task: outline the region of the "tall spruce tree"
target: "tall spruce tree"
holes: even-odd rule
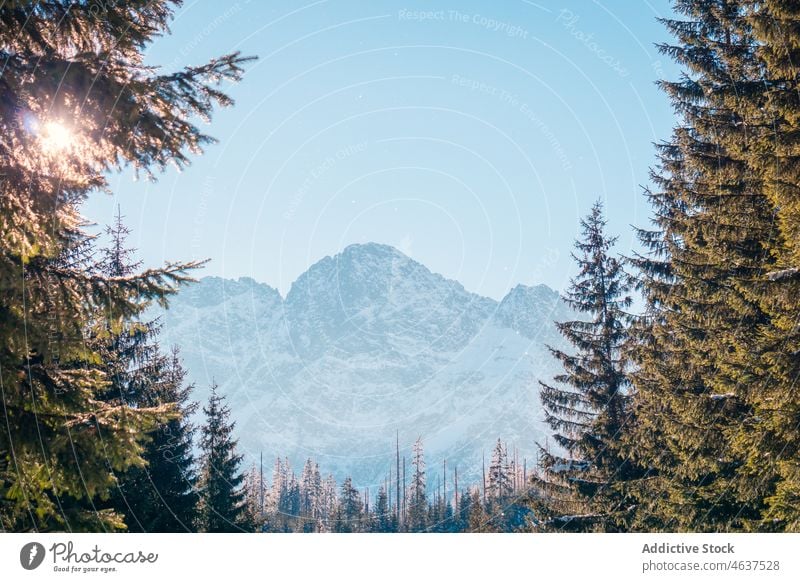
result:
[[[146,465],[141,468],[133,468],[119,476],[119,495],[111,498],[116,498],[116,509],[125,515],[128,532],[181,532],[194,531],[198,498],[196,490],[197,479],[192,448],[194,428],[189,419],[194,413],[198,405],[190,399],[194,386],[185,384],[186,372],[182,366],[178,348],[174,346],[169,356],[157,355],[155,363],[148,367],[153,375],[153,381],[139,399],[139,405],[150,406],[171,405],[178,411],[179,415],[161,424],[150,434],[143,455]]]
[[[3,98],[0,104],[0,294],[0,395],[5,422],[0,434],[0,522],[6,531],[102,530],[122,527],[120,516],[109,510],[95,511],[94,503],[107,497],[115,484],[114,474],[145,463],[141,456],[147,432],[172,415],[168,408],[137,408],[100,398],[109,385],[100,357],[84,340],[84,332],[93,325],[102,330],[107,322],[97,321],[98,310],[111,304],[116,317],[113,326],[142,312],[150,300],[164,301],[186,277],[190,264],[175,264],[129,277],[107,277],[61,260],[68,250],[87,241],[79,206],[91,192],[107,188],[107,174],[128,165],[148,176],[170,164],[187,165],[189,151],[197,152],[211,140],[194,125],[194,117],[209,118],[215,104],[230,105],[230,99],[213,86],[221,81],[240,79],[243,59],[233,54],[202,65],[164,74],[143,64],[144,51],[153,39],[166,32],[176,2],[95,3],[60,0],[0,3],[0,55],[3,61]]]
[[[286,531],[297,531],[301,529],[299,525],[301,521],[300,509],[301,505],[301,496],[300,483],[294,471],[291,471],[287,485],[286,494],[284,500],[284,515]]]
[[[360,493],[353,485],[352,478],[348,476],[344,481],[342,485],[336,515],[334,532],[343,533],[355,533],[361,531],[361,523],[364,508]]]
[[[761,340],[761,363],[765,370],[753,405],[759,435],[746,435],[738,443],[747,447],[746,469],[754,478],[771,481],[765,502],[761,529],[800,531],[800,399],[797,395],[800,382],[800,294],[800,136],[800,110],[798,66],[800,55],[800,7],[795,4],[773,0],[765,0],[749,11],[764,71],[763,95],[761,99],[752,99],[752,109],[762,116],[758,134],[761,140],[752,164],[764,173],[764,192],[773,207],[778,229],[772,250],[774,261],[765,268],[758,293],[760,307],[770,315],[769,325],[755,330]]]
[[[427,526],[428,509],[426,473],[423,444],[420,436],[414,443],[412,451],[412,461],[413,473],[412,477],[408,503],[408,527],[410,531],[417,532],[424,531]]]
[[[243,522],[251,526],[255,532],[260,532],[264,530],[264,508],[262,504],[264,499],[263,476],[260,469],[253,463],[250,469],[244,476],[244,511]]]
[[[209,533],[247,531],[252,529],[246,518],[245,493],[243,485],[244,477],[240,470],[242,456],[237,451],[237,441],[233,435],[234,423],[229,420],[230,412],[224,397],[217,392],[218,386],[213,383],[208,403],[203,409],[206,419],[201,428],[200,446],[201,450],[199,484],[198,530]]]
[[[336,493],[336,482],[334,476],[329,474],[323,481],[320,512],[321,516],[321,531],[332,531],[334,527],[335,518],[338,507],[338,501]]]
[[[156,319],[145,320],[141,317],[120,318],[113,301],[108,301],[98,319],[105,322],[105,327],[96,330],[96,335],[93,339],[103,359],[109,384],[102,398],[109,401],[134,406],[144,406],[144,396],[156,380],[159,351],[157,338],[160,328]],[[96,267],[101,274],[109,278],[125,278],[137,275],[141,270],[141,261],[134,260],[136,250],[126,246],[130,230],[124,223],[119,206],[113,224],[106,227],[105,233],[109,240],[107,246],[100,249],[100,258]]]
[[[185,385],[185,376],[176,347],[169,356],[161,354],[158,342],[160,326],[157,320],[135,317],[113,326],[108,323],[91,339],[103,359],[109,384],[102,396],[104,400],[138,408],[171,407],[176,414],[149,434],[142,457],[146,465],[115,474],[117,485],[112,492],[109,506],[124,517],[127,530],[137,532],[157,531],[164,532],[192,531],[196,501],[192,449],[193,428],[187,419],[195,412],[197,405],[189,400],[192,387]],[[134,260],[135,250],[128,247],[126,240],[130,233],[118,208],[114,224],[105,229],[110,242],[100,253],[98,268],[107,277],[130,277],[140,272],[141,263]],[[102,321],[115,321],[113,303],[105,306]]]
[[[391,485],[384,484],[380,487],[375,506],[375,513],[372,527],[372,531],[379,533],[387,533],[396,531],[396,521],[394,513],[389,505],[388,492]]]
[[[464,495],[464,512],[467,518],[467,527],[466,531],[472,533],[489,533],[494,531],[494,526],[491,521],[490,517],[486,510],[483,500],[483,496],[479,488],[475,487],[469,492]]]
[[[540,471],[533,479],[534,510],[541,526],[552,530],[614,531],[625,527],[628,505],[620,484],[633,477],[631,465],[623,458],[619,442],[630,412],[626,365],[622,349],[627,337],[627,308],[631,305],[630,283],[619,260],[609,253],[617,237],[606,236],[601,202],[596,202],[587,217],[581,220],[581,236],[576,242],[573,257],[578,266],[579,273],[573,280],[563,300],[584,319],[556,323],[559,331],[574,348],[572,352],[551,348],[551,352],[561,363],[565,372],[555,377],[556,384],[541,383],[541,398],[546,421],[552,429],[555,446],[540,445]],[[502,446],[498,440],[498,447],[496,464],[502,464]]]
[[[319,531],[320,523],[320,510],[322,490],[322,481],[319,469],[319,465],[314,463],[310,458],[306,460],[300,481],[300,514],[302,522],[302,531],[309,532]]]
[[[775,487],[775,466],[768,454],[772,438],[765,422],[769,420],[770,370],[763,337],[775,324],[763,304],[764,280],[777,267],[775,245],[779,238],[774,207],[765,193],[763,168],[755,162],[772,148],[762,138],[770,123],[768,110],[760,104],[765,86],[764,67],[752,26],[754,2],[735,0],[681,0],[674,7],[683,18],[663,21],[679,42],[660,49],[684,67],[685,73],[678,81],[661,83],[680,118],[671,140],[658,146],[659,166],[651,173],[655,188],[647,193],[654,208],[653,229],[638,231],[647,252],[631,261],[640,270],[647,311],[635,328],[634,373],[636,427],[629,436],[629,454],[651,470],[638,488],[635,527],[650,530],[725,531],[764,527],[765,500]]]
[[[493,452],[488,475],[488,495],[492,498],[502,500],[508,497],[512,492],[512,481],[511,468],[508,462],[508,456],[507,447],[502,443],[501,439],[498,438]]]

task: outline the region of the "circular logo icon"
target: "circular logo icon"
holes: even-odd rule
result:
[[[20,552],[20,562],[23,568],[27,570],[33,570],[40,566],[45,557],[45,549],[43,545],[37,542],[30,542],[23,546]]]

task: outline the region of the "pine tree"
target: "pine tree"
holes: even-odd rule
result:
[[[324,484],[321,474],[319,464],[315,462],[314,466],[313,483],[313,488],[315,492],[313,500],[313,505],[312,512],[316,532],[323,531],[324,527],[325,513]]]
[[[764,190],[776,217],[777,229],[771,254],[773,261],[764,268],[761,287],[758,291],[759,305],[769,316],[769,324],[755,331],[761,341],[760,352],[764,371],[759,387],[752,391],[754,414],[759,421],[756,434],[745,434],[736,444],[744,447],[747,460],[743,470],[769,484],[760,529],[800,531],[800,440],[797,429],[800,424],[800,398],[796,397],[800,376],[800,300],[800,184],[800,124],[798,96],[797,58],[800,45],[800,9],[791,3],[766,0],[749,12],[765,78],[760,87],[763,92],[759,99],[748,98],[758,115],[765,117],[757,134],[760,143],[750,164],[764,175]]]
[[[270,493],[270,509],[272,512],[276,512],[280,511],[280,506],[281,500],[285,495],[287,478],[286,477],[284,467],[280,457],[276,457],[273,467],[272,482]]]
[[[677,82],[661,82],[681,120],[669,141],[658,146],[659,166],[651,175],[656,189],[647,193],[654,208],[653,229],[638,231],[647,252],[631,261],[640,271],[647,310],[636,326],[633,348],[636,427],[628,437],[630,455],[651,472],[637,487],[636,528],[652,530],[727,531],[760,527],[767,495],[774,486],[774,466],[758,449],[769,449],[770,431],[765,424],[770,371],[766,368],[762,331],[774,327],[769,314],[762,306],[764,279],[775,267],[775,245],[778,238],[775,210],[764,191],[764,172],[752,161],[764,155],[763,132],[769,124],[769,113],[758,104],[765,87],[764,68],[752,27],[752,2],[733,0],[681,0],[675,8],[685,19],[664,21],[679,43],[661,49],[685,68],[686,74]]]
[[[467,527],[467,531],[471,533],[488,533],[493,531],[493,527],[483,502],[483,496],[481,492],[478,488],[473,488],[471,492],[464,496],[466,499]]]
[[[427,525],[427,516],[428,506],[426,484],[426,476],[423,444],[420,436],[415,442],[412,449],[413,453],[412,463],[413,471],[408,504],[408,527],[410,531],[418,532],[426,530]]]
[[[180,532],[193,531],[196,518],[197,496],[192,443],[194,428],[189,419],[195,412],[198,404],[189,400],[194,386],[185,384],[186,373],[181,363],[179,349],[174,346],[169,356],[159,356],[157,364],[149,367],[155,380],[141,397],[138,405],[153,406],[173,405],[180,415],[164,423],[151,433],[143,454],[146,466],[142,468],[134,468],[119,476],[121,495],[112,497],[116,499],[115,509],[125,514],[128,531],[155,532]]]
[[[469,530],[472,498],[470,492],[467,490],[459,492],[456,510],[455,523],[456,531],[461,532],[466,532]]]
[[[452,507],[447,501],[441,489],[440,485],[437,485],[437,492],[435,496],[429,504],[428,511],[428,526],[427,531],[438,533],[454,532],[453,515]]]
[[[219,82],[240,79],[244,59],[232,54],[204,65],[166,74],[143,65],[143,55],[151,40],[166,32],[174,2],[159,0],[138,4],[105,2],[100,17],[95,4],[47,0],[34,3],[0,3],[0,43],[3,61],[3,96],[0,112],[0,372],[4,424],[0,434],[0,494],[0,524],[9,531],[104,530],[125,527],[119,515],[110,510],[94,511],[95,504],[106,499],[116,483],[114,474],[145,465],[142,455],[147,432],[175,415],[169,408],[137,408],[99,398],[109,387],[101,357],[85,341],[84,334],[93,327],[98,331],[108,326],[96,314],[111,305],[113,329],[146,309],[150,301],[165,302],[194,264],[172,264],[131,277],[107,277],[62,259],[88,241],[79,206],[94,191],[108,189],[108,174],[129,165],[147,176],[171,164],[186,166],[189,152],[197,152],[211,140],[194,125],[194,118],[209,118],[215,104],[230,105],[230,99],[213,86]]]
[[[508,462],[508,454],[507,449],[499,438],[493,451],[492,458],[489,468],[488,485],[489,497],[502,500],[511,495],[512,491],[512,483],[511,468]]]
[[[287,456],[282,460],[278,457],[275,462],[273,473],[273,483],[270,498],[269,530],[275,532],[289,532],[302,530],[305,524],[302,514],[304,492],[302,484],[295,474]]]
[[[396,531],[396,523],[392,510],[389,505],[388,492],[388,486],[385,484],[380,487],[375,507],[375,513],[372,531],[380,533],[387,533]]]
[[[302,531],[301,520],[301,497],[300,484],[295,473],[291,471],[289,476],[284,503],[283,515],[285,519],[285,531],[290,532]],[[288,468],[288,458],[286,464]]]
[[[342,484],[336,517],[335,526],[335,531],[339,533],[350,533],[359,532],[361,528],[363,505],[359,491],[353,486],[351,477],[347,477]]]
[[[103,359],[109,384],[102,398],[107,401],[135,406],[143,406],[146,395],[157,379],[160,353],[157,342],[160,326],[156,320],[144,320],[140,317],[124,319],[115,311],[114,303],[109,301],[97,319],[105,322],[105,326],[96,330],[95,338],[90,336],[92,329],[87,332]],[[100,250],[100,259],[95,268],[103,275],[109,278],[127,278],[137,275],[141,270],[141,261],[135,261],[135,250],[126,246],[130,230],[123,221],[119,206],[113,224],[106,227],[105,233],[109,239],[109,245]]]
[[[244,494],[244,502],[243,523],[251,524],[255,532],[263,531],[263,509],[261,502],[263,495],[261,474],[254,462],[249,471],[245,474],[243,486]]]
[[[630,464],[623,458],[619,441],[630,410],[624,359],[622,348],[627,336],[626,309],[631,305],[630,284],[619,260],[609,254],[616,239],[606,236],[601,202],[596,202],[587,217],[581,221],[581,236],[575,245],[577,253],[572,254],[579,268],[579,274],[573,279],[564,299],[571,307],[586,319],[556,323],[559,331],[574,347],[573,353],[551,348],[551,352],[562,364],[565,373],[556,376],[554,385],[541,382],[541,397],[546,421],[553,430],[553,437],[558,448],[540,445],[540,474],[534,478],[534,509],[542,526],[553,529],[614,531],[624,526],[628,503],[618,485],[634,476]],[[499,440],[495,453],[499,470],[504,454]]]
[[[456,521],[456,513],[454,507],[454,503],[444,499],[443,523],[442,521],[441,531],[445,533],[455,533],[459,531]]]
[[[320,512],[322,525],[320,531],[328,532],[333,530],[336,514],[338,510],[338,501],[336,491],[337,485],[333,475],[329,475],[323,480]]]
[[[289,482],[288,469],[284,464],[280,457],[276,457],[273,467],[272,478],[272,483],[266,505],[266,519],[265,530],[271,532],[287,532],[286,517],[285,513]]]
[[[233,436],[234,423],[229,421],[230,411],[225,402],[225,398],[217,392],[218,385],[212,384],[210,397],[208,403],[203,409],[206,419],[205,423],[201,428],[200,449],[201,447],[199,494],[200,494],[198,531],[211,533],[249,530],[251,525],[246,522],[244,499],[243,476],[239,471],[242,456],[236,452],[237,442]]]
[[[96,351],[102,355],[109,383],[101,398],[107,401],[138,408],[157,407],[172,407],[177,415],[160,425],[150,434],[142,456],[147,466],[133,468],[115,475],[118,483],[111,496],[110,507],[125,518],[126,530],[136,532],[171,532],[192,531],[196,501],[192,448],[193,426],[187,421],[198,406],[189,400],[193,386],[185,386],[186,373],[181,365],[178,349],[174,347],[170,356],[161,355],[158,340],[160,326],[156,320],[147,320],[137,317],[114,327],[108,325],[89,341],[94,343]],[[135,251],[125,246],[129,232],[118,209],[114,224],[106,229],[110,245],[101,250],[98,268],[106,277],[131,277],[140,270],[141,264],[133,259]],[[107,305],[104,321],[114,321],[113,305]]]
[[[302,522],[302,530],[308,532],[319,531],[321,517],[320,513],[322,490],[322,482],[318,464],[316,464],[309,458],[304,466],[303,472],[301,476],[300,487],[300,514]]]

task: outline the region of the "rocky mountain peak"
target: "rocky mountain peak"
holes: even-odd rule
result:
[[[399,429],[401,442],[422,436],[431,457],[458,464],[466,478],[479,470],[480,451],[500,437],[519,444],[523,454],[546,430],[540,418],[536,379],[549,379],[557,368],[544,344],[559,346],[561,339],[551,321],[568,318],[568,311],[556,292],[544,286],[517,286],[500,302],[466,291],[460,283],[441,276],[391,246],[372,243],[347,246],[340,254],[317,261],[294,282],[285,300],[272,288],[247,278],[233,280],[209,277],[179,293],[164,316],[164,344],[181,346],[190,378],[198,387],[195,397],[203,401],[209,381],[214,377],[228,396],[245,452],[287,456],[299,465],[310,455],[339,478],[350,473],[361,486],[381,479],[391,460],[393,436]]]

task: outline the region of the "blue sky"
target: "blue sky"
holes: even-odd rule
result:
[[[237,106],[220,111],[206,131],[220,140],[182,172],[168,170],[156,183],[136,182],[128,171],[111,179],[114,196],[95,194],[84,207],[84,215],[101,224],[109,222],[119,203],[145,264],[158,265],[167,260],[212,259],[202,275],[250,276],[286,292],[295,278],[316,261],[352,243],[374,241],[393,245],[435,271],[458,280],[469,290],[500,299],[515,284],[545,283],[563,291],[575,267],[569,256],[580,218],[598,197],[606,202],[610,231],[619,235],[618,251],[627,252],[636,245],[630,225],[646,225],[651,212],[641,191],[654,160],[653,142],[667,138],[675,120],[666,97],[655,88],[656,79],[677,77],[677,68],[655,50],[654,43],[670,40],[655,17],[670,15],[667,0],[455,2],[242,1],[229,3],[186,2],[176,15],[171,34],[156,41],[148,51],[147,62],[171,70],[235,50],[261,58],[248,66],[243,83],[227,88]]]

